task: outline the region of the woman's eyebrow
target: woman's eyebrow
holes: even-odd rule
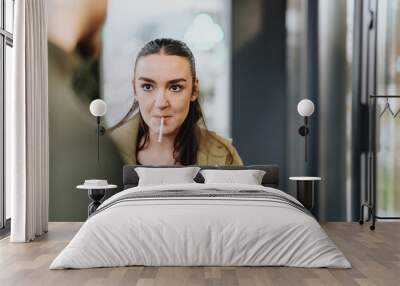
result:
[[[138,80],[142,80],[147,82],[156,83],[155,81],[149,78],[143,77],[139,77]]]
[[[179,79],[174,79],[167,82],[170,83],[177,83],[182,81],[186,82],[186,79],[184,78],[177,78]]]

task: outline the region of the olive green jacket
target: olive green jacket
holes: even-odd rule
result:
[[[198,127],[200,138],[198,151],[196,165],[244,165],[236,149],[232,144],[232,140],[219,136],[215,132],[206,130],[204,128]],[[119,150],[121,156],[126,164],[137,164],[136,155],[136,149],[139,120],[139,115],[134,115],[133,117],[123,124],[110,132],[107,132]]]

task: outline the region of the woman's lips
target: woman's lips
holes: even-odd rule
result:
[[[166,124],[171,117],[172,119],[172,116],[168,115],[170,116],[152,116],[152,119],[156,121],[155,122],[158,124],[161,124],[161,118],[163,118],[163,123]]]

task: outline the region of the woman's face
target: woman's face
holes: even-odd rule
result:
[[[188,114],[190,102],[196,100],[198,95],[198,83],[196,79],[194,90],[193,87],[191,70],[189,60],[180,56],[167,55],[163,54],[155,54],[146,56],[140,58],[136,65],[135,77],[133,81],[136,101],[138,100],[140,111],[145,122],[154,133],[158,133],[160,128],[161,117],[163,117],[163,134],[168,135],[177,132]]]

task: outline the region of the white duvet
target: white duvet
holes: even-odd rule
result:
[[[212,197],[158,198],[124,201],[113,204],[119,198],[133,192],[176,190],[194,190],[215,189],[220,191],[259,190],[279,195],[299,204],[294,198],[279,190],[262,186],[231,184],[194,184],[183,184],[134,187],[123,191],[106,200],[98,209],[104,209],[88,219],[71,241],[50,265],[50,269],[103,267],[135,265],[156,266],[211,266],[281,266],[351,268],[350,264],[344,256],[313,217],[288,204],[254,198],[237,198],[233,197],[219,198]]]

